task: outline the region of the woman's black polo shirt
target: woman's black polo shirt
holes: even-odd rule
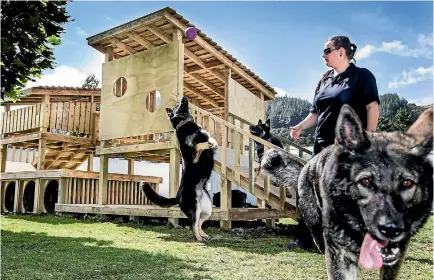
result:
[[[379,99],[377,86],[375,77],[368,69],[356,67],[352,62],[346,70],[333,78],[333,70],[328,72],[320,82],[316,90],[315,95],[310,112],[318,114],[315,145],[326,146],[333,144],[335,136],[335,127],[339,113],[343,104],[348,104],[356,111],[363,124],[365,129],[367,125],[367,114],[366,105],[374,101],[380,103]]]

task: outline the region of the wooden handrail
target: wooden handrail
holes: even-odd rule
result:
[[[288,139],[281,137],[277,135],[273,135],[276,137],[284,143],[294,147],[310,155],[312,154],[312,151],[311,151],[300,145]],[[230,116],[246,124],[250,125],[254,125],[254,124],[242,118],[231,113],[229,113]]]
[[[210,113],[198,107],[191,103],[189,103],[189,107],[199,112],[203,115],[205,115],[217,122],[224,125],[245,136],[263,145],[268,148],[272,148],[281,150],[282,151],[287,152],[290,157],[300,163],[305,164],[306,164],[307,161],[303,159],[293,155],[281,148],[272,144],[265,140],[253,135],[250,133],[218,117],[217,117]]]

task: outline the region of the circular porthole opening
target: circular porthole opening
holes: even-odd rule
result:
[[[115,82],[113,86],[113,94],[117,97],[122,97],[125,93],[127,89],[127,82],[125,78],[123,77],[119,77]]]
[[[33,212],[34,208],[34,204],[35,186],[35,182],[33,181],[29,181],[31,182],[28,182],[24,190],[23,197],[23,202],[24,210],[28,213],[29,213]]]
[[[10,182],[6,187],[4,203],[5,203],[5,207],[7,211],[12,212],[13,212],[14,203],[15,197],[15,188],[16,186],[15,182]]]
[[[156,90],[149,92],[146,98],[146,109],[150,112],[154,112],[158,110],[161,106],[161,95],[159,91],[157,90]]]
[[[54,213],[55,209],[55,204],[57,203],[58,197],[58,189],[59,185],[58,181],[54,180],[53,180],[48,183],[48,184],[45,190],[44,195],[44,204],[45,208],[48,213]]]

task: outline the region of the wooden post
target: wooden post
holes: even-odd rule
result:
[[[227,155],[228,131],[228,127],[222,126],[222,145],[221,168],[221,185],[220,200],[221,204],[220,208],[224,211],[229,211],[232,207],[232,203],[231,182],[227,178]],[[229,229],[233,226],[230,220],[220,220],[220,227],[225,229]]]
[[[37,164],[37,170],[44,170],[45,166],[46,147],[46,140],[44,139],[39,139],[38,151]]]
[[[225,99],[224,116],[224,120],[227,121],[229,121],[229,94],[230,86],[231,72],[231,68],[227,67],[225,70],[225,89],[224,87]]]
[[[19,213],[21,212],[22,204],[22,189],[24,186],[23,181],[17,180],[15,182],[15,188],[14,201],[13,212],[15,213]]]
[[[47,132],[48,130],[49,125],[50,109],[50,96],[48,95],[43,95],[43,101],[41,105],[40,112],[40,131],[43,132]]]
[[[98,198],[98,204],[102,205],[107,204],[107,195],[108,175],[108,156],[106,155],[100,155],[100,166],[99,177]],[[102,142],[101,140],[101,147],[103,148],[108,146],[108,144],[107,140],[103,140]]]
[[[6,164],[8,152],[8,146],[6,145],[1,145],[1,162],[0,173],[2,173],[6,172]],[[3,117],[5,117],[6,113],[6,112],[10,111],[10,106],[8,105],[5,106],[5,111]],[[9,120],[8,120],[6,121],[11,121]],[[3,198],[4,197],[0,198],[3,199]],[[4,128],[3,129],[4,131]]]
[[[3,173],[6,171],[6,164],[8,152],[8,145],[1,145],[1,170],[0,172]]]
[[[184,90],[184,45],[182,39],[183,35],[181,30],[175,27],[174,26],[172,35],[173,41],[179,42],[178,52],[179,52],[178,56],[179,56],[178,66],[178,70],[177,85],[178,83],[177,93],[178,97],[180,97],[184,95],[183,88]]]
[[[93,154],[89,154],[88,157],[87,167],[87,171],[92,172],[93,170],[93,164],[94,156]]]
[[[170,156],[169,179],[169,197],[171,198],[175,197],[179,188],[179,184],[180,162],[180,153],[177,147],[177,140],[175,132],[171,132],[171,137],[172,147],[175,147],[170,149]],[[176,227],[179,223],[179,219],[175,218],[170,218],[168,219],[169,223],[170,223]]]
[[[35,214],[39,214],[43,212],[44,204],[43,206],[44,188],[44,180],[37,178],[35,181],[35,185],[34,204],[33,213]]]

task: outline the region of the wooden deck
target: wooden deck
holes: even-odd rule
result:
[[[109,205],[87,204],[63,204],[57,203],[54,210],[60,212],[81,213],[102,214],[111,215],[109,214],[117,215],[136,216],[159,217],[182,218],[187,218],[183,212],[177,207],[164,208],[154,205]],[[254,208],[232,208],[226,211],[219,208],[214,207],[210,220],[239,220],[281,218],[290,217],[289,214],[274,209]]]

